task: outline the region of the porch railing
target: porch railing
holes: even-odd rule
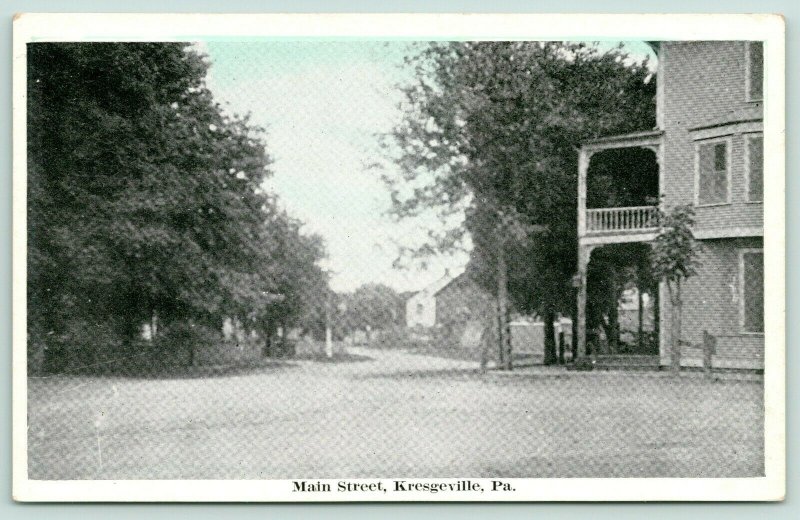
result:
[[[658,229],[659,210],[657,206],[639,206],[635,207],[601,208],[586,210],[586,233],[627,232],[651,231]]]

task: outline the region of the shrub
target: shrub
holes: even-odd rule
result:
[[[164,364],[169,365],[181,364],[192,366],[195,362],[195,355],[199,350],[209,348],[222,343],[223,339],[221,332],[213,328],[204,325],[186,321],[171,323],[163,327],[158,333],[155,344],[157,355]]]
[[[123,351],[124,337],[112,324],[78,319],[73,319],[66,322],[63,329],[58,333],[51,331],[46,332],[31,330],[28,336],[28,360],[31,373],[57,373],[67,371],[93,371],[110,362],[125,355]]]

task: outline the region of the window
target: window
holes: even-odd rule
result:
[[[746,145],[745,151],[746,155],[745,163],[746,171],[746,178],[747,202],[761,202],[763,199],[763,167],[764,163],[763,148],[763,135],[751,135],[746,137],[745,143]]]
[[[763,42],[754,41],[747,43],[746,47],[747,57],[746,55],[747,89],[747,101],[759,101],[763,99],[763,74],[764,70],[763,65],[764,51]]]
[[[696,199],[697,205],[708,205],[728,203],[730,196],[730,160],[729,156],[730,148],[728,139],[721,141],[697,143],[697,176]]]
[[[742,298],[742,328],[744,333],[764,333],[764,267],[763,250],[741,250],[740,257],[740,270]]]

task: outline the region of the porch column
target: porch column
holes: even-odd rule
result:
[[[586,357],[586,328],[587,272],[592,246],[580,245],[580,240],[585,237],[587,228],[586,219],[586,206],[587,176],[591,158],[593,152],[583,147],[579,150],[578,179],[578,198],[577,202],[578,220],[578,237],[579,241],[577,284],[577,338],[573,338],[577,343],[577,358]]]
[[[578,276],[579,280],[578,287],[577,318],[577,354],[578,358],[582,358],[586,356],[586,345],[587,341],[586,326],[587,285],[588,271],[588,266],[592,250],[595,246],[579,246],[578,263]]]
[[[578,199],[577,203],[578,217],[578,238],[582,237],[586,235],[586,202],[587,180],[587,175],[592,153],[593,152],[581,147],[579,154],[578,189]]]

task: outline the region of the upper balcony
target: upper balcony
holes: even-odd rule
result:
[[[658,206],[635,206],[633,207],[599,208],[586,210],[586,235],[595,235],[649,231],[657,231],[659,226],[658,220],[659,216]]]
[[[649,131],[598,139],[585,143],[580,150],[578,193],[578,237],[581,245],[599,245],[616,243],[649,241],[654,239],[658,232],[659,207],[656,203],[661,192],[659,166],[661,154],[661,131]]]

